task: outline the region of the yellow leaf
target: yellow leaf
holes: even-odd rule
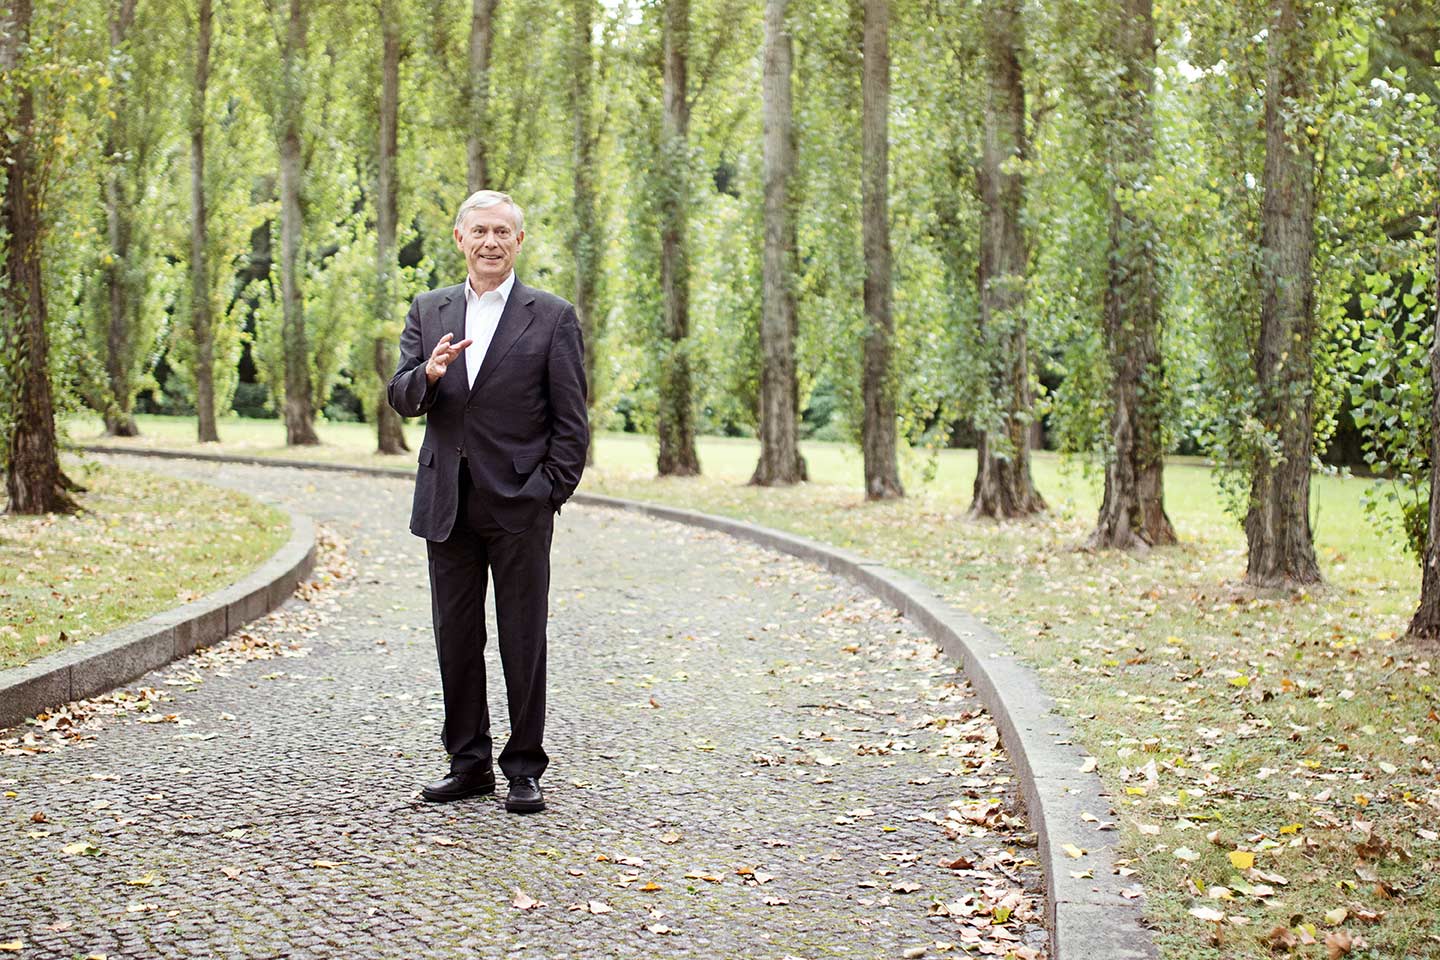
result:
[[[20,952],[24,947],[23,941],[18,940],[12,940],[14,941],[0,942],[0,951],[7,952]]]
[[[1073,844],[1067,843],[1062,845],[1062,848],[1069,857],[1077,859],[1085,855],[1086,851]]]
[[[1228,683],[1234,686],[1241,688],[1247,687],[1250,682],[1249,676],[1243,675],[1228,679]]]
[[[1237,870],[1248,870],[1254,866],[1255,858],[1254,852],[1237,850],[1231,851],[1228,855],[1230,861]]]
[[[1280,827],[1278,833],[1281,835],[1293,834],[1298,833],[1302,826],[1300,823],[1292,823]]]
[[[1348,915],[1348,909],[1342,906],[1325,912],[1324,918],[1328,924],[1335,925],[1343,923]]]

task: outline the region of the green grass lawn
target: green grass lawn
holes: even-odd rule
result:
[[[1360,509],[1361,479],[1315,478],[1312,496],[1324,587],[1297,595],[1253,591],[1241,583],[1245,565],[1243,533],[1222,510],[1210,470],[1198,461],[1172,461],[1166,472],[1167,507],[1183,542],[1145,555],[1080,550],[1100,501],[1099,479],[1044,453],[1036,457],[1034,474],[1051,512],[1024,522],[975,522],[965,517],[974,470],[973,451],[943,451],[929,467],[923,453],[904,454],[908,499],[868,505],[861,496],[859,452],[843,444],[803,444],[813,482],[787,490],[747,487],[758,449],[754,440],[701,439],[702,478],[655,479],[653,440],[607,433],[582,489],[684,506],[751,520],[854,549],[919,577],[954,604],[982,615],[1036,670],[1099,762],[1098,771],[1113,790],[1130,869],[1147,888],[1149,910],[1166,958],[1325,957],[1349,938],[1351,958],[1440,958],[1440,696],[1436,692],[1437,649],[1412,645],[1401,636],[1418,592],[1419,570],[1393,539]],[[219,451],[410,465],[414,456],[377,458],[371,428],[349,424],[321,425],[321,448],[288,450],[276,421],[223,421]],[[192,446],[194,420],[141,418],[143,438],[126,445]],[[71,437],[85,443],[100,432],[94,422],[71,422]]]
[[[243,494],[137,470],[106,467],[70,468],[71,475],[88,488],[78,498],[83,510],[79,514],[36,517],[0,515],[0,668],[12,667],[200,597],[242,579],[272,555],[290,536],[288,516]]]

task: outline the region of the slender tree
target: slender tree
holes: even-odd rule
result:
[[[320,443],[314,427],[315,408],[305,321],[302,277],[304,262],[304,219],[302,195],[306,156],[302,148],[306,83],[307,31],[306,0],[288,0],[281,64],[281,94],[278,105],[277,128],[280,153],[282,335],[284,346],[284,415],[288,445],[312,445]]]
[[[688,218],[690,200],[688,135],[690,111],[687,77],[690,36],[690,0],[665,0],[662,11],[662,119],[660,161],[660,266],[663,334],[657,426],[658,440],[657,472],[661,475],[691,476],[701,472],[695,438],[690,348]]]
[[[570,0],[571,26],[568,41],[568,65],[570,69],[567,104],[572,124],[572,195],[569,243],[574,266],[574,300],[585,344],[585,372],[589,388],[588,403],[592,411],[596,408],[598,393],[596,377],[599,340],[605,318],[600,303],[600,266],[604,243],[599,216],[595,182],[599,133],[595,120],[593,33],[596,0]],[[586,463],[594,463],[595,434],[592,430]]]
[[[218,442],[214,368],[215,340],[215,321],[211,291],[205,157],[205,134],[213,23],[213,0],[198,0],[195,23],[196,29],[194,86],[191,92],[189,120],[191,148],[190,162],[191,182],[191,333],[193,337],[195,394],[197,417],[197,439],[201,442]]]
[[[1160,347],[1160,292],[1156,256],[1157,232],[1140,196],[1150,176],[1154,151],[1153,97],[1156,60],[1152,0],[1124,0],[1107,25],[1119,69],[1117,97],[1113,98],[1102,135],[1107,149],[1109,223],[1106,285],[1103,308],[1103,333],[1110,369],[1110,417],[1104,495],[1091,547],[1140,548],[1173,543],[1177,540],[1164,506],[1162,404],[1164,371]]]
[[[1435,207],[1436,253],[1434,286],[1435,302],[1432,344],[1429,356],[1432,395],[1431,406],[1429,456],[1429,517],[1426,544],[1422,565],[1421,593],[1418,608],[1409,624],[1408,634],[1416,639],[1440,640],[1440,203]]]
[[[1249,506],[1244,525],[1248,544],[1247,581],[1259,587],[1312,584],[1320,580],[1309,517],[1310,472],[1313,446],[1313,348],[1315,336],[1314,274],[1316,142],[1302,115],[1314,102],[1315,93],[1311,73],[1319,9],[1299,0],[1277,0],[1272,4],[1267,43],[1261,261],[1261,319],[1253,362],[1259,390],[1256,414],[1274,444],[1263,444],[1253,464]]]
[[[495,16],[499,0],[472,0],[471,23],[469,38],[469,69],[463,86],[466,103],[466,145],[468,190],[472,192],[490,187],[490,155],[489,142],[493,135],[489,120],[490,70],[493,48]]]
[[[29,79],[17,76],[29,47],[33,9],[31,0],[11,0],[8,19],[0,20],[0,75],[11,88],[13,113],[5,119],[10,136],[0,137],[0,161],[4,168],[4,196],[0,211],[0,233],[6,245],[2,257],[4,282],[0,284],[0,333],[11,386],[15,390],[6,475],[8,513],[24,514],[73,511],[77,506],[65,491],[68,484],[58,463],[53,398],[48,369],[47,313],[41,265],[43,222],[41,212],[41,172],[37,167],[35,151],[35,99]]]
[[[788,0],[766,0],[764,18],[764,55],[762,80],[764,209],[764,239],[761,322],[761,368],[759,415],[760,457],[750,482],[760,485],[792,484],[806,479],[806,466],[798,446],[798,384],[795,355],[797,324],[794,282],[797,247],[791,183],[795,165],[795,142],[792,106],[793,47],[786,18]]]
[[[105,384],[98,397],[107,434],[114,436],[135,436],[139,433],[133,413],[138,327],[145,280],[144,266],[139,261],[135,219],[138,198],[133,188],[143,176],[146,146],[134,127],[143,124],[144,105],[133,105],[128,95],[134,79],[133,64],[128,64],[127,40],[135,20],[136,0],[119,0],[109,11],[108,29],[110,73],[108,77],[113,91],[102,148],[105,174],[103,190],[108,241],[102,268],[105,321]]]
[[[398,150],[399,89],[401,52],[400,25],[395,0],[379,0],[379,17],[381,37],[381,87],[379,101],[376,201],[377,257],[377,290],[375,316],[382,321],[372,339],[376,400],[377,452],[384,454],[399,454],[409,449],[403,433],[403,421],[387,401],[385,394],[386,385],[395,368],[395,338],[388,319],[395,308],[395,279],[399,269],[397,255],[398,186],[396,165]]]
[[[1032,415],[1027,348],[1027,322],[1024,311],[1027,250],[1022,224],[1025,180],[1016,166],[1025,156],[1025,102],[1021,61],[1023,34],[1019,0],[987,0],[984,6],[986,68],[989,78],[984,111],[982,156],[978,179],[983,218],[978,271],[982,341],[987,343],[991,401],[997,409],[993,427],[979,431],[978,462],[970,513],[972,517],[1018,517],[1045,509],[1045,503],[1033,483],[1030,467],[1030,426]]]
[[[896,384],[893,369],[894,321],[892,311],[892,274],[888,211],[888,119],[890,78],[889,49],[889,0],[863,0],[862,133],[861,184],[862,201],[862,228],[865,269],[863,299],[867,323],[863,346],[862,393],[863,397],[862,446],[866,498],[873,500],[904,497],[899,474],[897,448]]]

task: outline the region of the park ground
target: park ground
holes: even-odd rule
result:
[[[1036,457],[1037,483],[1052,509],[1036,520],[998,524],[966,520],[973,452],[909,453],[905,461],[910,497],[897,503],[865,504],[859,495],[859,453],[839,444],[806,444],[812,482],[793,489],[763,490],[746,486],[757,448],[752,440],[701,439],[703,478],[654,479],[651,440],[607,433],[581,489],[673,504],[751,520],[857,550],[918,576],[953,604],[981,615],[1039,672],[1115,794],[1129,871],[1144,884],[1166,957],[1350,956],[1440,957],[1440,785],[1440,701],[1435,688],[1435,650],[1403,639],[1418,589],[1418,571],[1395,537],[1359,507],[1366,480],[1322,476],[1314,484],[1316,538],[1326,585],[1302,594],[1260,593],[1243,586],[1244,542],[1237,522],[1223,512],[1210,470],[1199,461],[1173,461],[1167,469],[1167,505],[1183,542],[1142,556],[1080,550],[1098,505],[1099,477],[1046,455]],[[409,466],[410,457],[376,457],[368,429],[352,424],[324,424],[319,449],[287,449],[274,422],[228,421],[216,452]],[[137,446],[192,447],[193,421],[144,419]],[[75,422],[71,435],[85,443],[96,430]]]

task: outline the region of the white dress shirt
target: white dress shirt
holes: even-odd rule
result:
[[[473,388],[475,380],[497,328],[498,323],[515,281],[513,270],[497,289],[476,295],[468,276],[464,285],[466,306],[465,335],[473,341],[465,350],[468,385]]]

